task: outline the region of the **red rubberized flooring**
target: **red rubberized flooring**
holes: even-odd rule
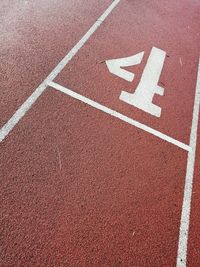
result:
[[[67,266],[80,267],[84,266],[113,267],[187,267],[200,267],[200,222],[199,218],[200,202],[200,128],[198,114],[199,109],[200,75],[199,59],[200,53],[200,2],[196,0],[145,1],[109,0],[66,1],[62,0],[11,1],[1,0],[0,5],[0,121],[0,209],[0,266],[5,267],[63,267]],[[149,59],[152,47],[156,47],[166,52],[165,60],[158,84],[164,88],[164,96],[154,94],[153,103],[162,109],[161,116],[157,117],[124,102],[119,99],[122,90],[132,94],[142,78],[142,73]],[[144,55],[141,64],[123,68],[135,74],[135,78],[131,83],[109,72],[106,60],[129,57],[143,51]],[[45,83],[45,90],[29,107],[18,120],[9,121],[16,112],[21,106],[74,46],[73,56],[52,80]],[[76,45],[90,28],[95,32],[76,51]],[[141,129],[137,122],[150,128],[150,130]],[[71,96],[67,93],[61,92],[61,89],[73,91]],[[13,125],[5,135],[6,124]],[[107,18],[99,17],[108,9]],[[80,100],[74,92],[88,99]],[[113,110],[119,113],[119,118],[112,114]],[[99,23],[98,28],[92,28],[95,22]],[[154,134],[154,130],[161,133],[161,137]],[[185,148],[181,148],[176,142],[180,142]],[[98,104],[91,104],[90,100]]]

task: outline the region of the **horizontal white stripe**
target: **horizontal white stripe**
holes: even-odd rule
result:
[[[183,149],[187,151],[191,150],[190,146],[187,145],[156,130],[139,122],[128,117],[120,113],[100,104],[94,101],[75,92],[58,84],[54,82],[49,82],[48,85],[70,96],[87,104],[110,115],[130,124],[145,131],[154,135],[158,137]]]

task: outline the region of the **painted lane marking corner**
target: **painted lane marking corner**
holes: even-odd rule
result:
[[[106,113],[123,121],[127,123],[145,131],[163,140],[173,144],[187,151],[191,150],[190,146],[187,145],[179,141],[160,132],[148,126],[141,123],[122,114],[103,105],[97,102],[77,93],[54,82],[49,82],[48,85],[53,88],[70,96],[93,107]]]
[[[197,140],[197,132],[199,119],[200,99],[200,59],[199,57],[199,62],[197,76],[196,90],[194,102],[193,115],[191,131],[190,138],[190,145],[191,149],[188,154],[186,173],[184,193],[182,209],[179,236],[178,250],[177,257],[177,267],[186,267],[187,261],[187,253],[188,239],[190,219],[191,203],[192,196],[193,180],[194,171],[195,163],[196,150]]]
[[[17,124],[24,116],[29,110],[36,101],[46,89],[48,85],[47,86],[48,82],[53,81],[56,77],[64,68],[69,62],[77,53],[89,39],[94,33],[101,25],[109,15],[120,2],[122,0],[114,0],[108,7],[104,12],[95,22],[85,34],[79,41],[67,54],[58,64],[46,78],[34,91],[18,109],[13,115],[3,126],[0,130],[0,142],[2,142],[5,138],[12,130]]]

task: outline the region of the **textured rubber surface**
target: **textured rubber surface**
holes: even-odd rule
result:
[[[144,267],[176,266],[180,222],[187,161],[187,152],[163,140],[91,107],[49,87],[0,145],[0,266],[6,267],[15,266],[46,267],[57,266]],[[188,145],[191,128],[200,44],[199,1],[130,1],[122,0],[97,31],[58,76],[56,82],[176,139]],[[0,110],[0,125],[2,126],[82,36],[112,2],[107,0],[101,1],[53,1],[4,1],[0,2],[0,15],[2,19],[0,26],[0,67],[1,71]],[[119,100],[121,90],[133,92],[139,81],[153,45],[167,52],[159,84],[165,88],[165,96],[155,96],[154,103],[162,107],[161,119],[154,117]],[[199,223],[200,193],[200,143],[198,137],[188,247],[188,267],[200,267],[200,227]],[[133,55],[145,50],[145,56],[141,65],[128,68],[137,75],[134,82],[130,83],[112,75],[106,67],[105,60]]]
[[[65,266],[66,262],[70,266],[158,266],[166,264],[171,265],[175,263],[177,250],[177,244],[186,159],[187,153],[176,147],[140,131],[133,127],[125,124],[70,98],[66,98],[60,93],[52,91],[45,93],[7,141],[3,145],[3,176],[1,188],[4,193],[1,203],[3,203],[3,225],[2,229],[3,249],[3,259],[2,264],[8,260],[9,264],[19,263],[19,266]]]
[[[108,0],[99,1],[93,0],[80,1],[48,0],[25,1],[27,0],[0,0],[0,14],[1,18],[0,29],[0,47],[1,51],[0,68],[1,81],[0,86],[0,97],[1,101],[0,110],[0,127],[9,119],[14,112],[27,98],[34,90],[45,78],[88,29],[107,7],[112,2]]]

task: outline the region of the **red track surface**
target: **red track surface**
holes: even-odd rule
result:
[[[179,233],[187,160],[187,151],[91,107],[49,87],[14,129],[1,144],[0,163],[1,172],[0,187],[0,266],[110,266],[114,267],[125,266],[176,266]],[[200,6],[199,1],[122,1],[97,31],[57,77],[56,82],[180,141],[189,144],[191,126],[198,66],[200,42]],[[101,1],[46,1],[4,1],[0,3],[0,15],[4,22],[0,26],[1,73],[0,108],[0,122],[2,126],[43,80],[112,2],[107,0]],[[155,96],[154,102],[163,108],[161,118],[154,117],[119,100],[121,90],[134,92],[153,45],[168,52],[159,84],[165,88],[165,96]],[[200,266],[200,223],[199,219],[200,199],[200,142],[197,138],[197,145],[188,248],[187,267]],[[137,74],[134,82],[129,83],[109,73],[105,63],[107,59],[129,56],[145,50],[145,58],[142,64],[128,69]]]
[[[0,38],[1,58],[0,62],[1,78],[1,89],[0,93],[1,103],[1,109],[0,126],[2,126],[10,117],[13,112],[18,108],[59,62],[71,48],[88,29],[93,23],[102,13],[110,3],[112,1],[106,0],[99,1],[93,0],[80,1],[66,1],[45,0],[25,1],[1,0],[0,7],[0,13],[1,17],[0,30],[1,37]]]

